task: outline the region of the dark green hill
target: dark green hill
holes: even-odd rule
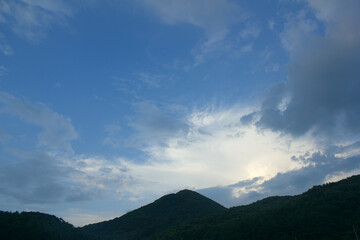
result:
[[[62,239],[73,240],[90,239],[88,235],[81,233],[75,228],[70,224],[61,219],[51,215],[35,212],[24,212],[20,213],[0,212],[0,239],[9,240],[64,240]]]
[[[226,208],[215,202],[195,192],[188,190],[183,190],[175,194],[170,194],[163,197],[150,204],[128,213],[121,217],[108,221],[90,225],[83,227],[84,231],[92,233],[105,239],[121,239],[132,240],[146,239],[150,236],[185,222],[211,215],[217,213],[224,212]]]
[[[261,200],[249,205],[231,208],[222,214],[178,226],[166,232],[156,236],[152,239],[185,239],[189,240],[214,239],[223,240],[240,239],[314,239],[318,240],[325,239],[343,240],[348,239],[356,239],[355,232],[360,235],[360,176],[354,176],[336,183],[332,183],[314,187],[306,192],[300,195],[292,197],[272,197]]]

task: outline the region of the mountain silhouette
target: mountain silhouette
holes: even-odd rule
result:
[[[72,225],[68,223],[63,220],[52,215],[36,212],[24,212],[20,213],[16,212],[15,213],[3,212],[0,211],[0,239],[5,240],[71,240],[75,240],[90,239],[88,235],[84,233],[80,232]]]
[[[112,220],[86,226],[83,229],[87,232],[93,233],[106,239],[143,239],[156,233],[185,222],[191,220],[197,219],[217,213],[224,212],[226,208],[212,200],[203,196],[196,192],[188,190],[183,190],[175,194],[171,194],[164,196],[152,203]]]
[[[335,183],[330,183],[320,186],[316,186],[304,193],[296,196],[270,197],[245,206],[234,207],[229,209],[222,214],[187,223],[166,231],[155,239],[185,239],[190,240],[195,239],[199,240],[204,239],[210,240],[215,239],[219,240],[244,239],[324,239],[358,239],[360,231],[360,174]]]
[[[120,217],[107,221],[76,228],[63,220],[54,216],[42,213],[26,212],[18,213],[0,212],[0,239],[9,240],[41,239],[54,240],[70,240],[74,239],[101,240],[178,240],[182,239],[191,240],[211,239],[224,240],[240,239],[249,240],[265,239],[272,240],[286,239],[347,240],[357,240],[360,234],[360,175],[336,182],[314,187],[302,194],[294,196],[275,196],[266,198],[247,205],[227,209],[212,200],[205,197],[194,191],[186,190],[164,196],[152,203],[130,212]]]

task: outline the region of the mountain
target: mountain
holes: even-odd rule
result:
[[[175,194],[170,194],[163,197],[150,204],[128,213],[118,218],[109,221],[88,225],[82,228],[86,232],[92,233],[105,239],[122,239],[133,240],[146,239],[150,236],[185,222],[201,218],[218,213],[225,212],[226,208],[217,203],[212,200],[205,197],[196,192],[188,190],[183,190]]]
[[[0,212],[0,239],[11,240],[35,239],[60,240],[86,239],[91,240],[146,240],[178,240],[182,239],[191,240],[211,239],[224,240],[240,239],[252,240],[293,239],[340,240],[357,240],[360,234],[360,174],[335,183],[330,183],[314,187],[301,195],[293,196],[279,196],[269,197],[251,204],[227,209],[215,202],[193,191],[185,190],[162,197],[154,202],[115,219],[90,225],[80,228],[75,228],[61,219],[47,214],[31,212],[16,213]]]
[[[178,226],[163,233],[152,239],[185,239],[190,240],[195,239],[199,240],[204,239],[210,240],[215,239],[219,240],[244,239],[321,239],[340,239],[344,240],[357,239],[360,233],[360,176],[354,176],[336,183],[331,183],[320,186],[316,186],[301,195],[281,197],[271,197],[261,200],[249,205],[231,208],[222,214],[212,216],[200,221],[194,221]]]

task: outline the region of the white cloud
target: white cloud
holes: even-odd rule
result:
[[[358,28],[360,21],[358,10],[360,6],[358,1],[310,1],[308,5],[312,8],[288,15],[281,37],[283,47],[290,53],[290,60],[288,72],[288,82],[272,85],[267,91],[260,112],[256,110],[242,118],[243,122],[252,123],[256,122],[256,126],[260,129],[279,133],[279,144],[283,138],[291,139],[301,145],[294,148],[290,145],[289,151],[300,149],[299,153],[294,153],[292,158],[295,163],[303,165],[297,168],[280,171],[272,177],[267,178],[260,174],[260,178],[254,178],[231,185],[210,188],[201,190],[208,196],[223,202],[228,206],[248,203],[261,198],[272,195],[278,195],[299,194],[314,185],[329,181],[337,180],[360,172],[359,159],[360,155],[359,126],[360,98],[357,90],[360,86],[358,65],[359,61],[360,39]],[[306,145],[300,144],[301,139],[309,141]],[[278,66],[273,65],[273,71],[278,70]],[[262,54],[270,56],[270,52],[266,51]],[[318,26],[324,26],[324,33]],[[310,9],[314,11],[315,17],[311,14]],[[269,146],[273,145],[270,141]]]
[[[346,178],[351,177],[351,176],[360,174],[360,169],[353,169],[355,170],[347,171],[341,171],[336,173],[332,173],[328,174],[325,178],[324,183],[336,182]]]
[[[240,124],[240,119],[247,111],[243,109],[233,108],[224,110],[213,110],[197,111],[188,116],[187,121],[190,127],[186,135],[169,135],[164,142],[151,142],[142,149],[149,157],[148,161],[142,163],[124,162],[129,174],[140,178],[145,182],[152,183],[155,189],[157,185],[165,189],[178,189],[186,187],[197,188],[205,188],[210,186],[231,184],[243,180],[260,176],[267,180],[280,172],[285,172],[303,167],[302,163],[291,161],[292,156],[314,151],[316,146],[305,137],[297,140],[268,131],[259,132],[254,126],[245,126]]]
[[[202,28],[209,33],[216,32],[223,28],[226,28],[227,24],[238,19],[242,19],[244,16],[237,16],[240,10],[238,5],[235,4],[226,0],[213,0],[215,1],[197,0],[193,1],[187,0],[182,1],[178,0],[169,1],[163,0],[143,0],[142,2],[151,7],[160,18],[167,24],[175,24],[184,23],[193,25]]]
[[[137,122],[137,137],[146,136],[143,140],[147,143],[135,146],[145,154],[143,161],[122,158],[108,159],[101,157],[75,156],[70,160],[62,159],[63,165],[71,169],[70,180],[80,186],[87,193],[92,191],[99,192],[103,196],[111,196],[116,199],[125,199],[138,202],[140,200],[154,198],[183,188],[198,189],[216,186],[222,186],[257,177],[263,181],[270,179],[278,174],[296,170],[303,168],[307,164],[301,161],[294,161],[292,156],[298,156],[318,150],[315,144],[306,137],[297,140],[269,131],[259,131],[253,126],[240,124],[240,118],[252,110],[238,107],[223,109],[213,107],[201,111],[197,110],[187,115],[186,120],[167,119],[160,116],[160,122],[165,124],[156,125],[156,132],[161,132],[161,138],[157,140],[151,137],[149,122]],[[177,124],[182,121],[187,121],[187,130],[180,134],[175,134],[178,128]],[[236,195],[246,191],[251,191],[251,189],[238,187],[232,191]],[[164,130],[157,129],[163,126]],[[110,126],[112,131],[114,126]]]
[[[306,164],[301,168],[277,174],[273,177],[269,179],[258,177],[239,182],[231,185],[214,187],[199,190],[199,192],[229,207],[250,203],[269,196],[280,195],[292,195],[299,194],[307,190],[313,186],[332,181],[336,181],[360,173],[360,155],[349,157],[337,157],[338,153],[345,151],[349,147],[337,147],[331,146],[321,152],[305,153],[304,155],[294,156],[292,160]],[[350,147],[359,147],[360,141]]]
[[[100,189],[105,191],[109,189],[113,191],[118,191],[123,188],[127,187],[131,188],[131,182],[127,179],[126,168],[120,160],[111,161],[107,159],[100,157],[87,157],[82,155],[78,155],[71,159],[71,161],[63,161],[66,166],[71,168],[75,170],[72,176],[71,175],[71,180],[75,182],[81,183],[85,189]]]

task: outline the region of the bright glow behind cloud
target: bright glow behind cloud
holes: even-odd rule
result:
[[[225,185],[260,176],[267,180],[278,173],[301,168],[303,164],[291,160],[292,156],[315,151],[315,145],[306,137],[295,139],[269,131],[260,131],[253,125],[246,126],[240,123],[240,118],[245,114],[244,110],[237,108],[222,110],[212,110],[198,111],[190,114],[187,120],[190,129],[186,135],[170,137],[162,143],[151,143],[143,150],[149,155],[149,161],[140,164],[129,162],[125,163],[129,173],[146,181],[156,184],[166,185],[166,189],[177,189],[186,187],[197,188],[203,188],[218,185]]]

